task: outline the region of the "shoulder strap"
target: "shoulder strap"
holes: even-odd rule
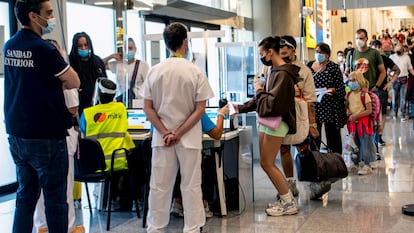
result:
[[[365,102],[365,95],[368,93],[366,91],[362,90],[361,93],[361,101],[365,109],[366,109]]]
[[[140,62],[141,61],[137,59],[135,63],[135,64],[131,80],[130,84],[130,88],[133,88],[135,86],[136,78]]]

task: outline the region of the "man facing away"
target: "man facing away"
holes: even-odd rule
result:
[[[33,213],[42,188],[45,201],[45,209],[48,228],[50,233],[60,233],[68,231],[68,207],[66,201],[66,193],[68,166],[68,158],[66,141],[67,129],[71,127],[71,115],[66,107],[63,93],[63,89],[79,88],[80,82],[77,74],[64,60],[55,46],[40,37],[44,34],[49,33],[53,30],[56,20],[53,15],[53,9],[49,0],[18,0],[15,6],[15,14],[22,27],[4,46],[5,62],[5,102],[4,106],[6,131],[9,135],[10,150],[17,168],[17,176],[19,187],[17,191],[16,204],[13,228],[13,233],[31,233],[33,225]]]
[[[173,23],[165,28],[163,35],[166,46],[172,54],[169,58],[150,69],[144,84],[144,111],[154,127],[152,143],[152,170],[150,184],[148,221],[147,233],[164,232],[169,220],[170,213],[169,209],[172,198],[172,191],[178,168],[180,168],[181,178],[181,188],[184,211],[184,227],[183,232],[200,232],[200,228],[205,224],[205,214],[202,200],[201,183],[201,166],[202,132],[200,120],[205,112],[204,108],[208,99],[214,96],[213,92],[203,71],[185,58],[189,48],[189,44],[186,27],[180,23]]]

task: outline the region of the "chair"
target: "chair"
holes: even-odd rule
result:
[[[144,161],[145,169],[145,176],[144,197],[144,203],[143,218],[142,227],[144,228],[146,227],[146,223],[148,211],[148,200],[150,188],[151,165],[152,154],[152,150],[151,146],[152,138],[150,137],[145,139],[142,142],[142,153]]]
[[[109,171],[105,172],[106,166],[104,153],[100,144],[97,140],[93,139],[82,138],[79,141],[78,155],[75,159],[75,171],[74,178],[75,176],[75,181],[84,182],[86,190],[89,208],[92,217],[92,210],[88,187],[87,183],[107,183],[108,185],[104,190],[106,191],[108,215],[107,216],[107,232],[110,228],[111,208],[112,203],[111,198],[111,186],[114,163],[115,154],[119,151],[124,151],[126,155],[130,152],[126,148],[122,148],[116,149],[112,152],[111,159],[111,163]],[[140,218],[139,208],[136,202],[137,217]]]

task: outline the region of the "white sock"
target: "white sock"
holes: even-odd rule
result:
[[[291,203],[293,198],[293,196],[290,190],[289,189],[288,193],[287,193],[283,195],[280,195],[279,193],[280,198],[286,203]]]

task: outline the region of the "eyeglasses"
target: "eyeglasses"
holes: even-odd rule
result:
[[[286,40],[285,39],[281,39],[280,42],[280,48],[285,47],[283,46],[287,46],[293,49],[295,49],[295,46],[290,43]]]

